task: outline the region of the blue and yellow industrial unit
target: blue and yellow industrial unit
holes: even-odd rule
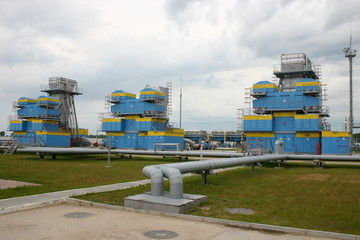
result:
[[[278,139],[282,139],[284,143],[284,151],[288,153],[335,154],[350,154],[350,134],[347,132],[337,132],[331,131],[328,123],[326,122],[325,117],[329,117],[328,111],[322,104],[322,91],[318,76],[309,60],[303,52],[298,54],[283,54],[281,57],[281,70],[273,72],[279,80],[279,84],[275,84],[268,81],[262,81],[258,82],[253,85],[251,95],[253,98],[252,105],[253,107],[252,111],[253,115],[248,115],[244,116],[244,132],[246,132],[246,143],[247,149],[264,148],[274,151],[275,141]]]
[[[13,137],[16,139],[22,144],[37,146],[70,147],[70,133],[59,131],[59,112],[58,108],[60,104],[59,99],[48,96],[41,96],[36,99],[23,97],[19,98],[15,105],[17,108],[17,120],[10,120],[9,125],[9,131],[13,131]]]
[[[40,96],[36,98],[21,97],[13,106],[16,110],[17,115],[10,118],[8,130],[13,132],[13,138],[19,143],[23,145],[36,146],[63,147],[69,147],[73,145],[76,139],[80,139],[88,136],[88,130],[76,128],[70,124],[72,117],[69,115],[75,115],[75,109],[72,95],[78,95],[76,81],[60,77],[49,78],[49,86],[42,86],[42,91],[47,92],[50,96]]]
[[[105,143],[109,147],[111,138],[111,147],[117,148],[134,149],[154,149],[154,144],[158,144],[160,149],[173,149],[176,145],[183,149],[184,143],[184,133],[183,129],[173,128],[169,126],[169,121],[167,112],[168,98],[168,89],[161,87],[147,87],[140,91],[140,98],[137,99],[135,94],[130,93],[120,90],[113,91],[108,101],[111,105],[111,113],[112,117],[102,119],[102,130],[106,132],[107,137]]]

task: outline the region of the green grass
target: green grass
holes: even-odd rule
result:
[[[314,168],[310,165],[287,163],[285,169],[274,169],[275,164],[266,164],[262,168],[257,168],[253,174],[250,168],[242,168],[221,173],[216,176],[209,176],[207,185],[201,184],[201,176],[196,176],[184,179],[184,193],[207,195],[208,199],[203,205],[188,212],[188,214],[234,220],[293,227],[327,231],[354,234],[360,234],[360,166],[328,166],[324,169]],[[82,199],[122,206],[124,197],[149,191],[150,186],[141,186],[141,187],[119,191],[85,195],[78,198]],[[232,214],[227,212],[225,208],[248,208],[254,210],[256,214],[250,215]],[[168,182],[165,187],[168,188]]]
[[[0,199],[64,190],[124,182],[147,178],[142,175],[142,168],[148,165],[176,161],[176,159],[148,158],[144,158],[122,159],[118,156],[111,156],[111,168],[106,168],[107,162],[107,155],[67,156],[58,156],[54,161],[50,156],[46,156],[45,159],[40,159],[39,156],[27,154],[18,154],[16,155],[0,155],[0,179],[22,181],[40,184],[42,186],[27,186],[0,190]]]
[[[287,163],[285,169],[274,169],[275,165],[270,163],[256,169],[254,174],[250,168],[242,168],[220,173],[216,176],[209,176],[207,185],[201,184],[201,176],[195,176],[184,179],[184,193],[207,195],[208,200],[199,207],[192,210],[187,214],[276,225],[354,234],[360,234],[360,166],[328,166],[324,169],[314,168],[310,165],[294,163]],[[0,198],[7,198],[49,192],[145,179],[141,172],[144,166],[168,162],[176,162],[178,159],[148,158],[122,159],[118,156],[112,156],[111,168],[106,168],[107,162],[107,155],[73,156],[59,156],[54,161],[48,156],[41,160],[37,155],[22,154],[8,156],[0,155],[0,179],[16,180],[41,184],[41,186],[22,187],[0,190]],[[117,205],[123,205],[123,201],[126,196],[142,193],[150,190],[150,185],[146,185],[135,188],[118,191],[85,195],[77,198],[93,201]],[[225,208],[248,208],[254,210],[256,214],[250,215],[232,214],[227,212]],[[169,185],[167,181],[164,188],[168,191]]]

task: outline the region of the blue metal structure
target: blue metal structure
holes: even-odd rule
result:
[[[60,104],[60,100],[58,98],[47,96],[41,96],[36,99],[23,97],[19,98],[14,106],[18,109],[17,112],[16,120],[10,120],[8,130],[13,132],[13,137],[20,143],[26,145],[61,147],[70,147],[70,133],[60,131],[59,126],[60,120],[59,116],[60,114],[58,108]]]
[[[336,132],[330,131],[329,127],[324,118],[329,116],[328,111],[322,104],[322,90],[317,73],[315,71],[310,60],[302,53],[297,54],[283,54],[281,57],[281,69],[273,73],[279,80],[278,84],[267,81],[261,81],[254,84],[252,88],[253,106],[252,115],[248,115],[244,116],[244,131],[246,132],[247,144],[247,149],[259,148],[266,148],[274,151],[275,140],[282,139],[284,143],[284,151],[288,153],[337,154],[350,154],[350,134],[346,132]]]
[[[169,143],[179,144],[180,148],[183,149],[184,143],[184,131],[180,129],[169,127],[169,120],[167,114],[168,94],[168,89],[161,87],[147,87],[140,91],[140,98],[137,99],[135,94],[130,93],[119,90],[113,91],[108,101],[111,105],[111,113],[112,117],[102,119],[102,130],[108,134],[105,143],[109,147],[111,138],[111,146],[115,148],[138,149],[154,149],[154,144]],[[166,149],[174,148],[173,146],[164,144],[161,148]]]
[[[68,79],[60,77],[49,78],[49,86],[42,86],[42,92],[46,92],[48,96],[43,95],[36,98],[21,97],[14,104],[14,108],[16,109],[17,115],[10,120],[8,130],[13,132],[13,137],[19,143],[23,145],[41,146],[62,147],[69,147],[80,141],[81,137],[88,137],[88,129],[78,129],[74,100],[74,95],[81,95],[75,80]]]

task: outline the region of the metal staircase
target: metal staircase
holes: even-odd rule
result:
[[[20,144],[19,144],[18,140],[17,140],[12,137],[4,146],[5,146],[5,150],[3,155],[11,155],[16,152],[16,151],[19,147]]]

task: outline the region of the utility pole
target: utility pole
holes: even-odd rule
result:
[[[345,57],[349,59],[349,88],[350,92],[349,103],[349,117],[348,121],[349,127],[349,131],[351,139],[351,146],[352,148],[354,144],[353,133],[353,97],[352,78],[352,65],[353,59],[356,55],[356,50],[352,50],[351,45],[352,36],[350,34],[350,47],[348,47],[344,48]]]
[[[182,87],[181,85],[180,92],[180,121],[179,119],[180,125],[179,123],[180,126],[179,127],[181,130],[182,124]]]

